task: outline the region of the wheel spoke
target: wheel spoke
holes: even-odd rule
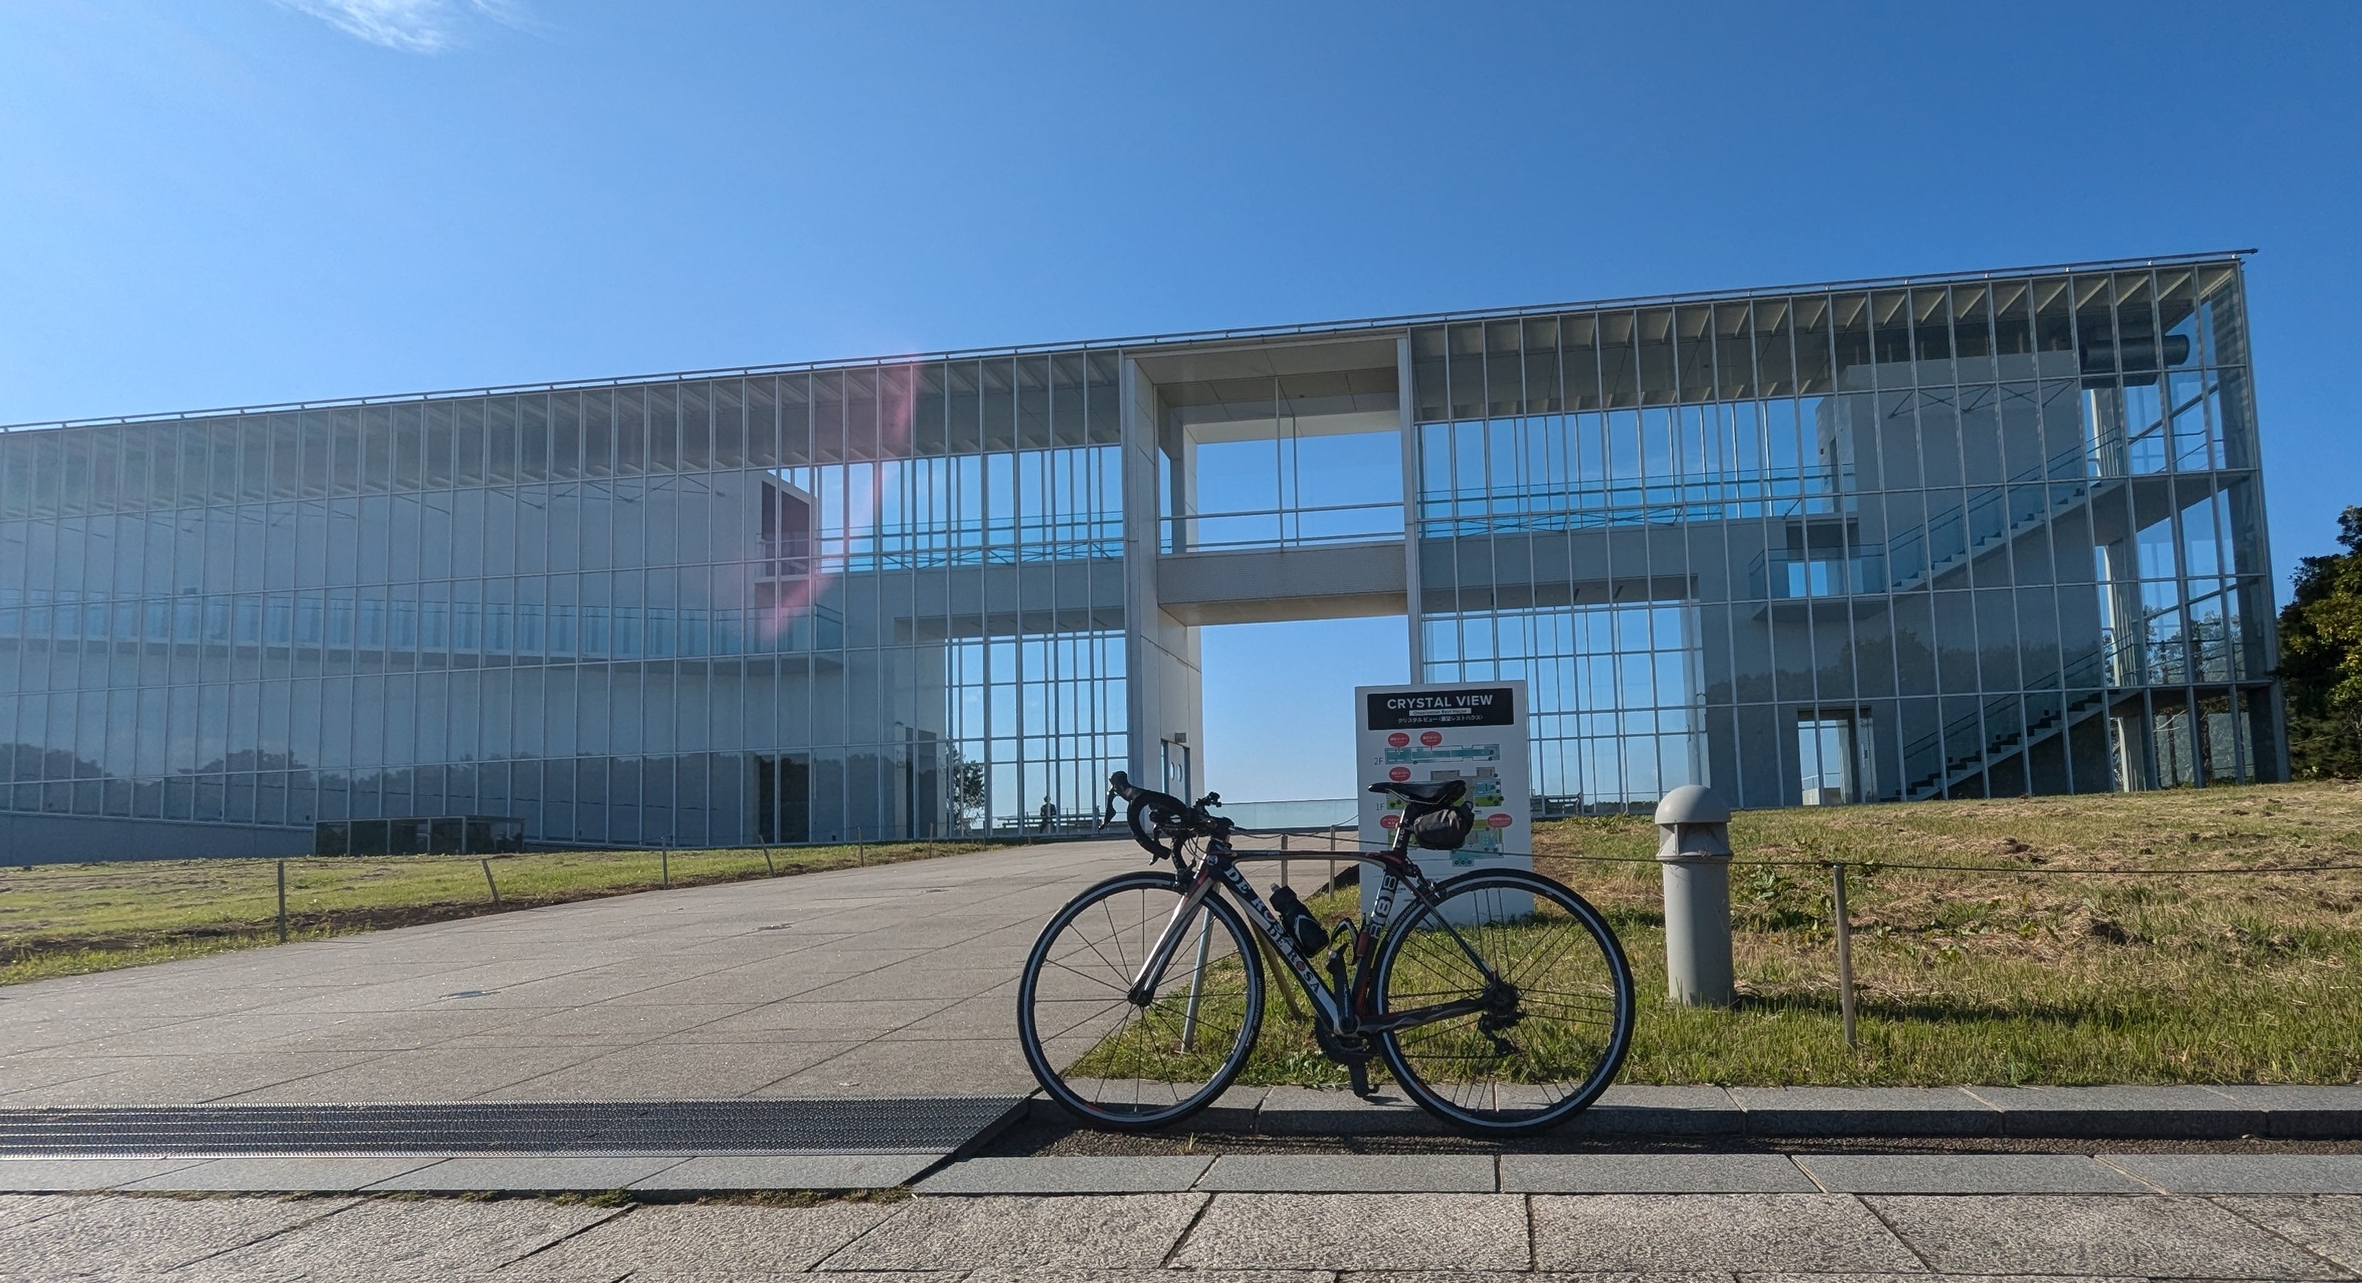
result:
[[[1461,1014],[1396,1031],[1383,1040],[1396,1076],[1416,1100],[1471,1131],[1508,1132],[1555,1124],[1597,1095],[1619,1066],[1630,1029],[1632,1000],[1620,950],[1574,895],[1546,879],[1505,871],[1473,877],[1392,937],[1381,968],[1383,1012],[1401,1012],[1469,1000],[1501,1004],[1486,1011]]]
[[[1145,1005],[1130,1002],[1131,986],[1181,902],[1182,889],[1169,878],[1137,877],[1101,885],[1061,912],[1027,966],[1020,1003],[1032,1016],[1019,1024],[1029,1061],[1053,1098],[1102,1125],[1136,1128],[1179,1119],[1208,1103],[1234,1076],[1251,1050],[1261,1008],[1260,974],[1244,924],[1219,900],[1209,901],[1184,928],[1185,941]],[[1203,967],[1196,946],[1197,931],[1214,927]]]

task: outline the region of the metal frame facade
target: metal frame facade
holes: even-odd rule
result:
[[[1753,806],[2145,788],[2286,776],[2240,257],[2227,254],[41,425],[0,432],[0,814],[25,842],[98,851],[134,838],[216,850],[191,834],[306,835],[317,820],[455,814],[519,816],[533,843],[619,845],[874,840],[998,829],[1087,810],[1107,769],[1204,788],[1197,629],[1228,620],[1403,613],[1424,678],[1532,682],[1538,808],[1621,810],[1695,779]]]

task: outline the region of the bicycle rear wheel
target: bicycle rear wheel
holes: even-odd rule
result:
[[[1436,904],[1416,903],[1389,933],[1374,975],[1381,1015],[1476,1001],[1484,1007],[1383,1034],[1379,1050],[1405,1093],[1438,1117],[1471,1134],[1501,1136],[1534,1133],[1560,1124],[1591,1103],[1611,1083],[1628,1049],[1635,1010],[1630,969],[1619,942],[1596,910],[1571,890],[1547,878],[1515,869],[1473,872],[1441,884]]]
[[[1091,1123],[1118,1130],[1144,1130],[1179,1122],[1213,1102],[1243,1068],[1259,1030],[1263,999],[1261,964],[1243,921],[1231,906],[1211,894],[1188,923],[1154,996],[1143,1006],[1128,997],[1133,980],[1183,901],[1183,888],[1170,874],[1138,873],[1109,880],[1084,892],[1053,917],[1035,946],[1022,974],[1018,1006],[1020,1041],[1037,1080],[1054,1100]]]

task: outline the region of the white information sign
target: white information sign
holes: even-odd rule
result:
[[[1360,791],[1360,839],[1366,850],[1390,844],[1404,808],[1400,797],[1367,791],[1379,782],[1423,784],[1455,779],[1466,780],[1477,826],[1458,851],[1411,850],[1416,861],[1429,878],[1442,879],[1479,868],[1532,868],[1526,683],[1520,680],[1356,688],[1357,778]],[[1374,893],[1375,879],[1364,879],[1365,912]]]

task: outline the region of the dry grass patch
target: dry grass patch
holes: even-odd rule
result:
[[[1812,867],[1733,867],[1732,894],[1741,1004],[1731,1013],[1676,1009],[1663,1003],[1663,939],[1658,870],[1651,864],[1597,864],[1571,855],[1649,856],[1656,833],[1645,817],[1582,819],[1536,826],[1541,867],[1599,903],[1624,938],[1643,991],[1640,1028],[1625,1081],[1761,1084],[2212,1082],[2350,1082],[2362,1077],[2362,871],[2172,875],[2177,870],[2362,863],[2362,787],[2346,782],[2150,793],[1742,813],[1731,828],[1739,860],[1847,860],[1863,1045],[1849,1051],[1840,1040],[1828,873]],[[1921,870],[1897,864],[1997,866],[2009,872]],[[2075,873],[2119,867],[2157,873]]]

